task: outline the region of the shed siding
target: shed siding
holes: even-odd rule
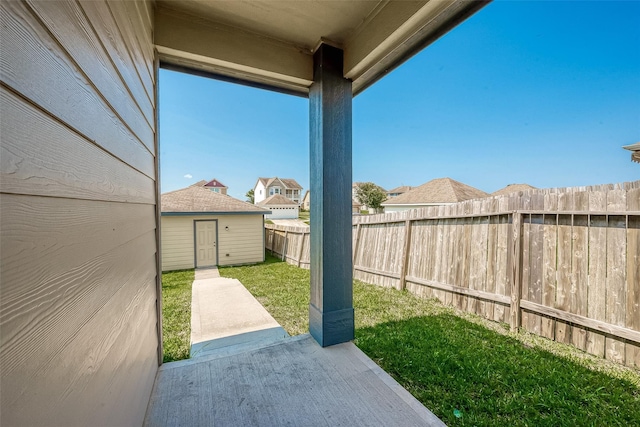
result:
[[[157,368],[156,251],[155,90],[150,2],[62,1],[1,2],[0,123],[2,137],[0,143],[0,252],[0,319],[1,337],[0,355],[1,425],[142,425]]]
[[[161,229],[162,235],[161,239],[162,245],[162,271],[194,268],[194,220],[218,220],[218,265],[231,265],[262,262],[264,258],[263,239],[263,215],[200,215],[198,216],[163,216]]]

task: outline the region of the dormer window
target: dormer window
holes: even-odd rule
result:
[[[271,196],[275,194],[281,194],[281,188],[279,187],[271,187],[269,190],[269,195]]]

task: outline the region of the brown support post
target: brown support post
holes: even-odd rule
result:
[[[402,257],[402,261],[400,279],[400,290],[406,290],[406,278],[408,266],[409,255],[411,236],[411,220],[407,219],[405,223],[405,236],[404,247]]]
[[[521,309],[520,305],[521,297],[521,280],[520,276],[521,254],[522,250],[521,245],[521,233],[522,215],[520,212],[514,211],[512,215],[512,231],[509,242],[512,262],[511,268],[509,273],[511,281],[511,304],[510,329],[514,332],[518,330],[521,325]]]

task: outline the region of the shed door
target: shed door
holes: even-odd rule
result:
[[[195,237],[196,267],[209,267],[217,265],[217,243],[216,220],[210,221],[195,221]]]

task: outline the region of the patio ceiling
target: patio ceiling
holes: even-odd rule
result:
[[[344,77],[353,80],[353,93],[357,94],[485,5],[489,1],[447,0],[415,1],[297,1],[262,0],[253,1],[157,0],[155,15],[155,42],[161,62],[167,68],[184,69],[307,96],[313,79],[313,53],[322,41],[344,50]]]

